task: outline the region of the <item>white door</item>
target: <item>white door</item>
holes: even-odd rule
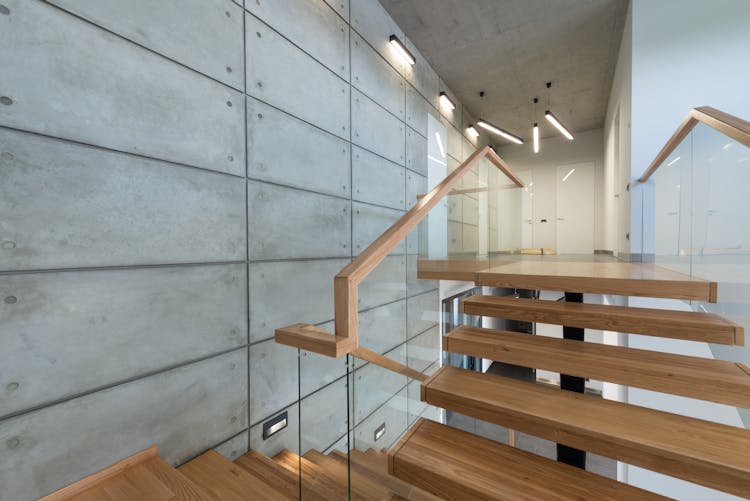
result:
[[[533,244],[533,181],[532,172],[530,171],[521,171],[516,173],[519,178],[524,182],[524,187],[521,194],[521,248],[531,248]]]
[[[593,162],[562,165],[557,167],[557,192],[556,215],[557,250],[558,254],[592,254],[594,249],[594,227],[595,223],[594,212],[595,208],[594,187],[595,166]]]

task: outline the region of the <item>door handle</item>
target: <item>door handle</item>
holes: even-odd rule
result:
[[[563,221],[566,219],[562,217],[558,217],[557,220],[558,221]]]

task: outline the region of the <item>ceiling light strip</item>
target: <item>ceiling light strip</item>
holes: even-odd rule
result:
[[[571,140],[575,139],[574,138],[573,134],[551,113],[548,109],[545,113],[545,116],[549,122],[553,124],[567,139]]]
[[[539,130],[538,123],[534,123],[533,130],[533,149],[534,153],[539,153],[540,149],[539,138]]]
[[[512,142],[519,145],[524,143],[523,139],[509,132],[504,130],[497,126],[486,121],[486,120],[481,119],[477,121],[477,125]]]

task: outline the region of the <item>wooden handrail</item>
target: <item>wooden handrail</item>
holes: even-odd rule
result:
[[[517,177],[491,147],[485,146],[472,154],[431,191],[419,199],[416,204],[337,274],[334,279],[335,336],[316,327],[305,324],[296,324],[275,330],[275,342],[333,357],[338,357],[348,353],[374,364],[415,379],[423,379],[422,373],[358,345],[358,286],[383,260],[427,215],[443,198],[451,192],[459,181],[485,157],[508,177],[518,187],[524,187],[523,181]]]
[[[671,137],[637,182],[645,183],[689,134],[698,123],[702,123],[713,128],[744,145],[750,148],[750,122],[744,120],[708,106],[704,106],[692,109],[686,118]]]

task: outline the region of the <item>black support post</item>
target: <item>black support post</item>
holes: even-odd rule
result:
[[[557,460],[559,461],[582,469],[586,469],[586,451],[581,450],[569,447],[561,444],[557,444]],[[584,394],[585,382],[584,378],[561,374],[560,377],[560,385],[561,389]],[[564,339],[584,341],[584,329],[572,327],[563,326],[563,335]],[[577,293],[565,292],[565,302],[583,303],[583,293]]]

